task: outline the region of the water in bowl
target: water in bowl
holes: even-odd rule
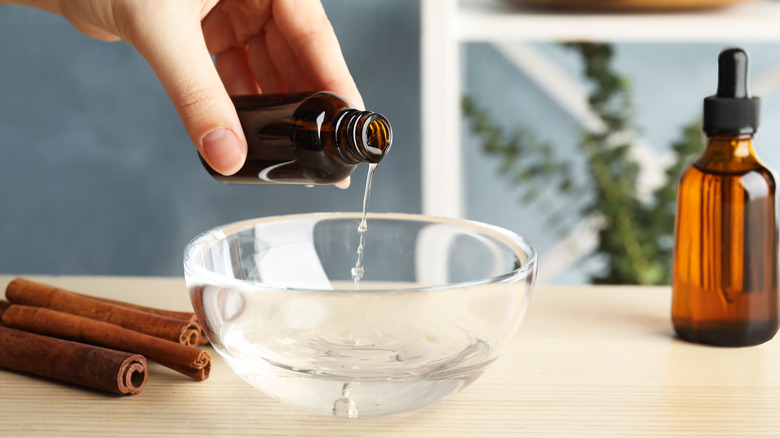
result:
[[[503,335],[490,330],[497,318],[519,324],[524,297],[511,285],[493,285],[448,291],[362,293],[357,291],[331,294],[313,292],[265,291],[261,294],[235,289],[205,287],[199,290],[206,309],[213,309],[209,316],[220,329],[215,347],[242,378],[265,393],[285,403],[315,412],[352,418],[385,415],[419,409],[456,392],[476,379],[497,357],[497,344],[504,342]],[[379,289],[400,290],[411,285],[361,281],[361,290]],[[349,290],[353,285],[343,281],[333,287],[340,290]],[[452,294],[447,300],[436,297],[440,293]]]

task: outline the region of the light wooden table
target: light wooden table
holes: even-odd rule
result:
[[[487,373],[465,390],[436,405],[417,412],[375,419],[348,420],[315,415],[289,408],[261,394],[232,373],[216,354],[211,377],[205,382],[193,382],[155,364],[150,364],[150,377],[144,390],[137,396],[114,396],[0,369],[0,436],[290,436],[347,437],[370,436],[416,437],[577,436],[780,436],[780,345],[776,339],[758,347],[729,349],[693,345],[674,339],[669,321],[670,293],[668,288],[612,287],[539,287],[535,290],[527,318],[508,352]],[[190,305],[182,278],[65,277],[30,277],[76,291],[157,306],[185,310]],[[0,288],[4,289],[11,276],[0,276]]]

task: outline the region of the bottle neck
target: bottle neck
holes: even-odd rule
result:
[[[353,109],[348,109],[341,112],[337,120],[335,132],[337,148],[343,160],[349,163],[355,164],[363,162],[378,163],[384,158],[392,143],[392,129],[386,118],[380,114],[369,111],[361,111]]]
[[[749,134],[733,135],[723,134],[708,136],[705,150],[693,163],[698,167],[707,170],[719,172],[742,172],[762,167],[756,156],[752,144],[753,136]]]

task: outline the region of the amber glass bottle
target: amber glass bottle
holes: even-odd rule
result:
[[[364,162],[377,163],[383,159],[392,144],[392,129],[386,118],[374,112],[356,110],[343,98],[333,93],[325,92],[307,92],[301,93],[232,96],[248,145],[247,159],[243,167],[235,175],[225,176],[213,170],[201,157],[201,161],[212,176],[225,183],[242,184],[330,184],[342,181],[350,175],[358,164]]]
[[[752,146],[752,139],[758,125],[759,100],[750,96],[747,86],[747,54],[738,48],[722,51],[719,60],[719,82],[717,95],[705,99],[703,128],[707,136],[706,149],[684,169],[679,183],[675,230],[672,317],[674,327],[679,336],[688,341],[721,346],[744,346],[760,344],[771,339],[778,330],[777,226],[775,208],[775,182],[771,173],[757,159]]]

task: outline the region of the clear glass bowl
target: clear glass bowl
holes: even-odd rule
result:
[[[271,397],[305,410],[346,417],[365,417],[391,414],[423,408],[465,387],[497,359],[519,327],[529,303],[537,266],[536,250],[522,238],[506,230],[476,222],[405,214],[369,214],[366,233],[359,232],[360,213],[324,213],[263,218],[230,224],[207,231],[189,243],[184,254],[185,276],[193,306],[214,347],[239,376]]]

